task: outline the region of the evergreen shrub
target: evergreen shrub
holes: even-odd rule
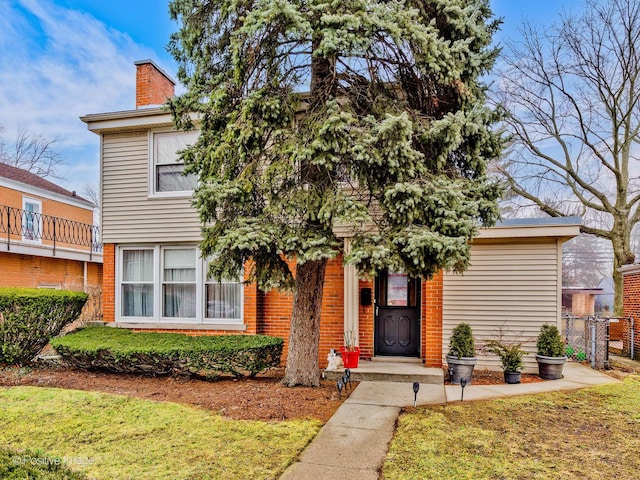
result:
[[[125,329],[106,327],[86,327],[53,340],[51,344],[66,362],[75,367],[85,369],[97,369],[115,372],[159,375],[198,376],[213,378],[223,375],[243,376],[248,375],[252,377],[262,372],[279,366],[284,342],[281,338],[258,335],[192,336],[174,333],[134,332]]]
[[[0,288],[0,364],[22,364],[33,360],[51,338],[59,334],[64,327],[78,318],[87,299],[87,295],[82,292],[60,290],[21,288]]]
[[[549,357],[563,357],[565,353],[565,345],[559,332],[558,328],[554,325],[544,324],[541,328],[537,341],[537,351],[538,355]]]
[[[459,358],[466,357],[470,358],[475,357],[475,345],[472,330],[469,324],[465,323],[461,323],[454,328],[450,339],[449,350],[449,355]]]

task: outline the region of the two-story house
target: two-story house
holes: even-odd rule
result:
[[[150,60],[137,62],[135,110],[85,115],[82,119],[100,138],[101,152],[102,237],[104,244],[104,320],[126,328],[181,332],[192,334],[259,333],[288,337],[292,297],[280,291],[261,292],[238,278],[218,283],[207,277],[207,260],[202,258],[197,246],[201,238],[198,216],[192,205],[193,178],[183,175],[176,151],[195,140],[197,133],[175,131],[170,113],[161,106],[173,93],[174,81]],[[561,311],[561,244],[579,232],[579,218],[563,219],[537,219],[506,222],[489,229],[483,229],[473,243],[471,268],[463,275],[440,273],[430,280],[412,279],[401,273],[382,273],[374,280],[359,279],[354,267],[344,266],[340,258],[328,263],[322,309],[320,349],[321,364],[331,348],[340,348],[345,331],[354,333],[363,356],[420,358],[426,366],[441,366],[452,328],[460,322],[470,322],[478,339],[495,337],[499,329],[516,332],[531,351],[542,323],[559,324]],[[349,233],[345,228],[344,241],[348,249]],[[487,366],[498,366],[493,359]]]
[[[49,181],[22,169],[0,163],[0,286],[7,286],[85,290],[100,289],[102,278],[102,254],[98,228],[94,223],[94,205],[89,201]]]

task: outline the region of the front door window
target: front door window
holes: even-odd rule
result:
[[[396,272],[384,272],[379,277],[379,305],[384,306],[413,307],[417,306],[417,283],[415,279],[409,278],[407,274]]]

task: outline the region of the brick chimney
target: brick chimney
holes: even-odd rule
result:
[[[133,62],[136,66],[136,109],[142,107],[165,104],[167,99],[173,96],[176,82],[150,59]]]

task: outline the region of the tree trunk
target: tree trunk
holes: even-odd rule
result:
[[[301,265],[297,266],[292,318],[290,328],[287,362],[285,374],[282,383],[290,387],[299,385],[306,386],[320,386],[320,374],[318,362],[319,356],[320,321],[324,279],[327,262],[326,258],[321,260],[309,261]]]
[[[612,241],[613,254],[614,258],[612,275],[614,283],[614,300],[613,311],[615,316],[623,316],[623,275],[619,272],[619,268],[627,264],[634,263],[635,257],[632,252],[630,246],[630,230],[627,226],[627,221],[626,217],[619,221],[614,221]]]

